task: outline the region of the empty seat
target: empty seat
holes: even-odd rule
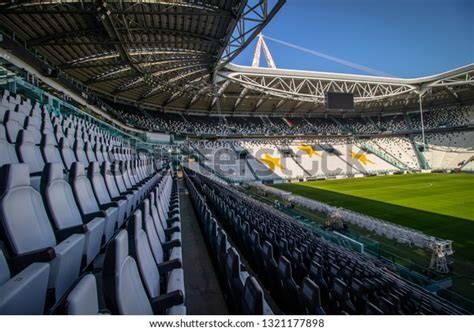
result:
[[[35,117],[27,117],[26,120],[25,129],[29,131],[32,135],[34,143],[34,144],[39,145],[41,141],[41,118]]]
[[[181,226],[180,219],[179,215],[175,215],[177,216],[172,218],[167,218],[166,215],[161,208],[159,204],[159,200],[155,198],[155,191],[150,192],[151,212],[154,219],[157,224],[159,223],[166,231],[180,231]]]
[[[98,162],[90,162],[88,172],[88,177],[90,181],[96,198],[102,210],[108,206],[118,207],[118,222],[117,226],[120,227],[124,224],[126,216],[127,210],[127,200],[119,196],[120,197],[115,198],[111,198],[106,185],[105,181],[100,172],[100,167]]]
[[[63,169],[64,165],[60,154],[57,145],[56,141],[53,135],[49,134],[43,134],[40,146],[41,152],[44,159],[45,163],[55,163],[60,164]]]
[[[44,310],[50,267],[48,263],[33,263],[14,276],[11,275],[8,265],[2,250],[0,250],[0,315],[13,315],[19,314],[23,315],[34,314],[42,314]]]
[[[135,209],[138,205],[140,198],[138,194],[137,195],[137,190],[129,190],[126,186],[125,182],[124,181],[123,175],[120,170],[119,164],[115,161],[112,165],[111,169],[111,173],[115,180],[116,186],[118,189],[121,195],[127,195],[127,199],[131,199],[132,203],[132,209]]]
[[[65,137],[61,137],[59,141],[59,149],[63,162],[64,165],[67,170],[70,170],[73,163],[77,161],[77,160],[72,149],[71,148],[71,141]]]
[[[49,262],[51,267],[49,282],[49,288],[56,290],[54,299],[59,300],[78,277],[80,268],[85,239],[83,234],[72,234],[58,244],[49,220],[40,194],[30,186],[28,164],[23,164],[3,165],[0,178],[3,193],[0,199],[0,210],[2,226],[12,255],[12,264],[17,271],[34,262]]]
[[[126,192],[122,194],[118,187],[112,172],[109,162],[103,162],[100,169],[102,177],[103,177],[106,184],[107,189],[112,200],[118,200],[123,199],[127,201],[126,215],[129,216],[131,215],[134,208],[133,201],[133,194]]]
[[[21,130],[18,135],[16,146],[19,158],[20,161],[29,165],[30,176],[31,184],[34,189],[39,190],[42,172],[45,164],[40,150],[38,146],[34,143],[33,136],[30,131],[26,130]]]
[[[256,278],[252,276],[247,277],[243,291],[242,300],[242,314],[247,315],[272,315],[273,312],[264,299],[263,291]]]
[[[10,143],[15,144],[17,140],[17,137],[20,131],[24,129],[24,127],[26,116],[22,113],[17,112],[13,111],[6,111],[3,121],[7,134],[7,138]]]
[[[235,306],[236,311],[240,312],[241,308],[242,296],[245,283],[246,280],[249,275],[247,271],[242,271],[241,268],[240,256],[234,247],[230,247],[228,250],[225,265],[225,271],[227,282],[228,287],[230,291],[232,298],[231,302],[233,302]]]
[[[84,166],[87,170],[89,163],[89,162],[86,154],[84,150],[84,145],[82,141],[80,140],[75,140],[73,145],[73,149],[75,157],[76,157],[77,161],[83,163]]]
[[[90,217],[84,225],[80,212],[78,208],[71,188],[68,182],[64,178],[62,165],[55,163],[48,163],[45,168],[42,180],[41,190],[46,202],[47,210],[58,232],[56,236],[59,238],[75,233],[81,233],[85,234],[85,240],[83,266],[88,266],[99,253],[104,233],[105,221],[103,217]]]
[[[95,277],[91,274],[86,274],[88,275],[83,276],[80,281],[74,288],[67,297],[65,310],[66,314],[71,315],[96,315],[100,313],[99,306],[98,296],[97,285]]]
[[[0,151],[1,149],[0,158],[0,167],[5,164],[18,163],[18,160],[14,145],[8,142],[6,138],[5,126],[1,125],[0,126]]]
[[[324,310],[321,306],[320,291],[319,287],[309,278],[305,277],[300,288],[299,298],[300,298],[301,311],[308,315],[321,315],[326,314]]]
[[[105,238],[105,242],[108,242],[112,237],[117,228],[118,212],[118,208],[111,204],[107,204],[103,206],[99,206],[94,194],[91,184],[85,173],[84,166],[79,162],[74,162],[71,167],[70,181],[72,184],[73,192],[80,210],[85,222],[88,223],[92,218],[101,217],[105,218],[105,227],[104,232]]]
[[[150,301],[144,288],[135,259],[129,255],[128,246],[128,236],[126,230],[121,230],[107,248],[104,262],[103,277],[104,297],[108,308],[110,308],[113,314],[149,315],[154,313],[159,314],[165,312],[174,306],[181,306],[184,302],[183,293],[178,290],[173,292],[162,295]],[[167,313],[173,313],[171,310]]]
[[[149,298],[153,298],[158,297],[161,293],[161,288],[166,289],[166,294],[179,289],[184,295],[184,284],[182,262],[178,259],[170,260],[157,264],[151,251],[147,235],[142,227],[142,211],[136,210],[129,224],[129,235],[134,238],[130,238],[132,255],[137,261],[142,279]]]
[[[86,155],[86,156],[89,162],[92,162],[99,161],[97,160],[92,148],[91,142],[87,141],[88,142],[85,142],[84,148]]]
[[[145,199],[141,205],[141,209],[143,220],[143,226],[147,234],[152,251],[155,258],[156,263],[159,264],[167,260],[172,259],[177,259],[182,260],[182,256],[181,243],[178,239],[174,239],[169,241],[161,241],[156,229],[152,216],[150,215],[150,211],[149,200]]]

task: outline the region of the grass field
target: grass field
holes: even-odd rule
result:
[[[279,188],[306,197],[349,209],[419,230],[425,233],[445,239],[453,240],[456,255],[474,262],[474,175],[461,174],[415,174],[334,180],[318,181],[273,185]]]

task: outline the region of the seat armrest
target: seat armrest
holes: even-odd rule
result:
[[[14,256],[10,260],[11,265],[14,272],[18,272],[22,270],[32,263],[37,262],[47,262],[51,261],[56,257],[56,253],[52,247],[50,247],[43,249],[34,251],[27,253]]]
[[[180,211],[175,209],[170,211],[169,211],[167,215],[168,215],[168,218],[171,218],[180,214]]]
[[[174,260],[171,260],[158,264],[158,267],[160,274],[165,274],[169,272],[174,269],[177,269],[182,268],[182,264],[181,260],[177,259],[172,259]]]
[[[184,296],[181,290],[177,290],[164,294],[152,299],[151,302],[152,309],[155,314],[159,314],[163,312],[165,310],[173,306],[183,304],[184,302]]]
[[[181,241],[177,239],[176,239],[174,240],[173,240],[162,243],[162,246],[163,250],[170,250],[172,248],[177,247],[181,247]]]
[[[116,202],[112,202],[108,203],[100,205],[101,210],[102,209],[106,209],[114,207],[119,207],[118,203]]]
[[[180,222],[181,221],[179,216],[178,216],[171,218],[167,219],[167,221],[166,221],[168,226],[170,226],[174,223],[176,222]]]
[[[123,196],[117,196],[119,197],[112,198],[110,199],[114,202],[117,202],[122,200],[126,200],[127,199]]]
[[[168,235],[172,234],[173,233],[181,231],[179,230],[181,229],[177,226],[173,227],[165,229],[164,230],[165,234]]]
[[[91,221],[95,218],[99,217],[100,218],[106,218],[107,216],[105,212],[103,211],[98,211],[96,212],[84,215],[83,218],[83,219],[85,223],[89,223]]]
[[[55,232],[58,243],[62,241],[68,237],[73,234],[82,234],[86,233],[86,227],[83,223],[79,225],[59,230]]]

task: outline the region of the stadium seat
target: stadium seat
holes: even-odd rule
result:
[[[2,152],[1,154],[0,152],[0,167],[6,164],[18,163],[18,160],[14,145],[14,144],[9,143],[6,138],[5,126],[1,125],[0,126],[0,148]]]
[[[96,198],[99,204],[101,209],[106,208],[104,207],[109,206],[118,207],[118,222],[117,227],[120,228],[124,224],[126,219],[127,205],[127,201],[119,197],[112,199],[109,194],[105,181],[100,172],[100,167],[98,162],[90,162],[88,172],[88,177],[90,181]]]
[[[20,162],[25,163],[29,165],[30,177],[31,185],[35,190],[39,191],[42,172],[45,164],[39,148],[34,142],[32,132],[25,130],[21,130],[18,135],[17,142],[17,150]]]
[[[184,301],[183,293],[178,290],[173,292],[164,294],[155,298],[150,301],[144,288],[135,259],[129,255],[128,246],[128,236],[126,230],[121,230],[108,247],[106,253],[104,263],[103,278],[104,296],[107,306],[113,314],[142,315],[161,314],[166,313],[171,314],[175,313],[174,309],[178,310],[177,314],[182,313],[182,305]]]
[[[97,283],[94,275],[90,274],[86,274],[72,290],[67,297],[65,310],[66,314],[71,315],[96,315],[101,313],[99,307],[98,292]]]
[[[60,164],[63,169],[64,169],[64,164],[58,149],[57,144],[55,138],[52,134],[43,134],[42,139],[40,145],[41,152],[44,159],[45,163],[53,163]]]
[[[103,161],[100,169],[102,177],[103,177],[108,191],[110,196],[113,201],[124,200],[126,201],[126,215],[127,217],[131,215],[134,208],[133,203],[133,194],[126,192],[122,196],[122,193],[120,192],[114,177],[111,171],[111,166],[109,162]]]
[[[101,244],[104,236],[105,218],[99,217],[89,218],[88,222],[84,223],[76,203],[73,192],[68,182],[64,179],[63,168],[61,164],[55,163],[50,163],[46,165],[42,179],[41,190],[49,216],[57,230],[56,237],[60,240],[74,233],[85,234],[85,240],[83,266],[87,267],[99,253],[101,248]]]
[[[324,309],[321,306],[320,291],[318,286],[309,278],[305,277],[299,292],[300,305],[301,311],[308,315],[324,315],[325,313]]]
[[[141,209],[143,220],[143,226],[147,234],[151,249],[157,265],[169,259],[178,259],[182,262],[182,256],[181,241],[173,237],[169,241],[167,240],[162,241],[156,230],[157,230],[155,224],[151,215],[150,214],[150,207],[149,200],[145,199],[141,205]]]
[[[27,164],[11,164],[2,166],[0,179],[3,193],[0,199],[0,210],[2,225],[12,257],[11,262],[15,272],[20,270],[35,262],[49,262],[51,269],[48,287],[54,291],[54,301],[56,302],[63,296],[78,277],[81,265],[82,254],[84,250],[85,238],[83,234],[73,234],[58,243],[56,239],[44,206],[40,193],[31,187],[29,179],[29,170]]]
[[[77,162],[77,160],[72,149],[71,148],[71,142],[68,138],[64,137],[61,137],[59,141],[59,150],[66,170],[70,171],[73,163]]]
[[[129,236],[133,236],[130,240],[130,248],[131,254],[137,261],[144,285],[148,295],[151,299],[159,296],[161,292],[161,287],[165,288],[167,293],[178,290],[185,294],[182,264],[182,261],[178,259],[170,260],[157,264],[152,254],[147,235],[142,228],[142,211],[136,210],[129,224]]]
[[[0,250],[0,315],[24,315],[41,314],[44,312],[50,267],[48,263],[33,263],[15,275],[11,275],[6,259],[2,250]]]
[[[99,205],[96,199],[90,182],[85,173],[84,167],[81,162],[76,162],[71,165],[70,179],[75,197],[85,223],[97,217],[101,217],[105,219],[105,226],[104,230],[105,242],[108,242],[112,237],[117,227],[118,215],[119,209],[113,205],[109,204],[103,205],[104,206]]]

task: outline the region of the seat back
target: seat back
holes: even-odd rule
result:
[[[130,239],[134,247],[134,257],[138,264],[143,283],[149,297],[150,298],[154,298],[160,295],[160,274],[152,252],[150,246],[147,235],[142,227],[142,214],[141,210],[136,210],[128,226],[134,229],[128,233],[133,233],[134,238]]]
[[[73,192],[80,210],[83,215],[93,213],[99,211],[99,206],[96,199],[90,182],[85,173],[84,165],[79,162],[74,162],[71,166],[70,181],[72,184]]]
[[[65,137],[61,137],[59,143],[59,148],[61,156],[63,160],[64,165],[66,169],[70,170],[73,163],[77,161],[73,151],[71,148],[71,141]]]
[[[99,313],[99,309],[96,279],[92,274],[86,274],[80,281],[70,293],[67,298],[66,303],[66,313],[69,315],[95,315]]]
[[[112,172],[115,179],[116,184],[118,189],[121,193],[125,192],[128,190],[124,182],[122,172],[121,174],[120,168],[118,162],[113,162],[112,167]]]
[[[23,113],[10,110],[6,112],[4,119],[4,124],[6,129],[7,137],[8,141],[13,144],[15,144],[19,133],[24,127],[26,117]]]
[[[84,146],[84,148],[87,158],[89,162],[93,162],[97,161],[97,160],[92,148],[91,142],[87,141]]]
[[[316,314],[320,314],[322,310],[321,305],[320,290],[316,283],[306,276],[303,280],[302,285],[300,289],[300,300],[302,307],[306,314],[310,314],[312,315]]]
[[[162,246],[159,238],[152,218],[149,211],[149,202],[147,198],[141,203],[141,208],[143,223],[152,251],[154,257],[157,264],[164,262],[164,254]]]
[[[77,161],[83,163],[85,167],[88,167],[88,164],[89,162],[87,158],[86,154],[84,150],[84,143],[80,140],[75,140],[74,143],[73,147],[75,158],[76,156]]]
[[[257,281],[255,277],[251,276],[246,278],[246,280],[243,292],[242,301],[242,313],[245,315],[263,315],[263,291]]]
[[[29,168],[27,164],[9,164],[2,167],[0,174],[0,183],[3,193],[0,199],[0,217],[5,234],[13,252],[16,254],[21,254],[50,247],[56,247],[56,240],[40,194],[30,186]]]
[[[112,202],[104,179],[100,173],[100,167],[98,162],[90,162],[88,170],[88,177],[90,181],[96,198],[100,205],[106,204]]]
[[[7,140],[6,135],[5,127],[2,125],[0,125],[0,150],[2,151],[0,154],[0,167],[5,164],[16,163],[18,163],[18,160],[14,145],[9,143]]]
[[[128,247],[128,235],[126,230],[121,230],[108,246],[106,252],[104,261],[103,276],[104,297],[107,305],[114,314],[147,315],[153,314],[153,311],[142,283],[136,262],[129,254]]]
[[[43,134],[40,147],[45,163],[57,163],[61,165],[61,167],[64,167],[64,164],[58,149],[55,138],[52,134]]]
[[[45,200],[48,212],[57,229],[63,229],[68,228],[82,224],[82,219],[74,197],[73,192],[68,182],[64,178],[62,165],[57,163],[50,163],[46,165],[42,178],[41,190]]]
[[[114,177],[111,170],[109,162],[103,161],[101,167],[101,174],[104,179],[106,186],[110,196],[113,198],[119,197],[120,196],[120,192],[118,188]]]
[[[27,130],[21,130],[18,135],[17,144],[17,148],[18,154],[20,161],[29,165],[30,173],[42,172],[44,167],[44,161],[40,151],[39,147],[35,144],[33,136],[31,132]]]

